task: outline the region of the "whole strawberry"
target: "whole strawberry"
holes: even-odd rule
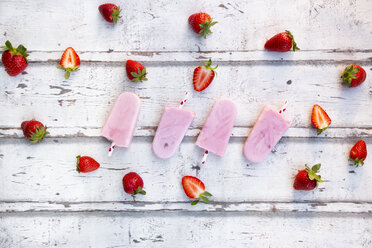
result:
[[[60,61],[60,65],[59,65],[56,67],[65,71],[65,79],[67,79],[70,77],[70,73],[77,70],[80,65],[80,58],[72,47],[68,47],[64,52],[62,56]]]
[[[293,186],[295,190],[313,190],[317,185],[317,183],[324,182],[321,180],[321,176],[316,174],[320,168],[322,164],[315,164],[311,169],[306,165],[304,170],[299,171],[295,179],[294,184]]]
[[[23,131],[24,136],[31,141],[32,144],[34,144],[42,141],[46,134],[49,134],[46,127],[40,122],[35,120],[29,120],[31,121],[26,121],[22,122],[21,127],[21,128]]]
[[[350,156],[349,160],[353,162],[356,167],[357,167],[360,165],[364,165],[364,160],[366,159],[367,155],[367,148],[366,144],[363,140],[359,140],[352,148],[350,151]]]
[[[205,40],[207,35],[212,33],[210,29],[213,26],[218,22],[213,22],[212,19],[209,14],[205,13],[196,13],[189,16],[188,21],[192,28],[194,32],[200,34]]]
[[[2,55],[2,62],[7,72],[10,76],[15,76],[25,70],[28,65],[27,56],[29,56],[26,52],[27,49],[22,45],[20,45],[16,48],[13,48],[13,47],[9,40],[5,41],[5,46],[0,47],[4,50],[4,51]]]
[[[269,39],[265,44],[265,49],[278,52],[285,52],[289,51],[293,48],[293,51],[299,50],[293,36],[290,31],[286,30],[287,31],[278,34]]]
[[[147,81],[146,74],[147,76],[146,68],[141,64],[136,61],[131,60],[127,60],[126,65],[126,72],[129,79],[134,82]]]
[[[191,205],[195,205],[201,200],[206,203],[208,203],[211,201],[207,198],[212,196],[212,194],[206,191],[205,190],[205,186],[203,182],[197,178],[192,176],[184,176],[182,179],[182,185],[186,195],[190,198],[195,199],[197,199],[191,202]]]
[[[81,156],[79,155],[75,158],[77,158],[77,163],[76,170],[80,173],[85,173],[90,172],[96,170],[100,167],[100,165],[97,161],[92,158],[88,156]]]
[[[218,65],[212,69],[211,65],[212,63],[211,59],[207,62],[206,62],[204,66],[200,66],[196,68],[195,69],[193,75],[193,81],[194,89],[197,91],[201,91],[205,89],[210,85],[213,80],[215,76],[215,70],[218,66]]]
[[[135,200],[135,195],[139,194],[146,195],[146,193],[143,189],[144,184],[142,179],[138,174],[134,172],[130,172],[123,177],[123,183],[124,191],[129,194],[132,195],[134,202]]]
[[[349,87],[356,87],[363,83],[364,82],[366,78],[366,74],[365,70],[361,67],[358,65],[352,64],[348,66],[347,66],[344,71],[342,76],[341,76],[343,84]]]
[[[121,18],[120,13],[121,10],[120,7],[116,6],[117,5],[110,3],[106,3],[108,4],[103,4],[98,7],[99,11],[103,17],[106,21],[111,23],[116,24],[118,19]]]

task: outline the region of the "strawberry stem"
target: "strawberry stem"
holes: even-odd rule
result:
[[[80,169],[79,165],[81,156],[79,154],[76,158],[77,160],[76,171],[80,173]]]
[[[294,39],[294,37],[290,31],[289,30],[285,30],[285,31],[292,40],[292,47],[293,51],[300,50],[300,49],[297,45],[297,44]]]
[[[205,40],[208,34],[212,34],[211,30],[209,29],[213,26],[219,22],[213,22],[211,18],[210,20],[205,21],[203,24],[199,24],[199,26],[201,27],[201,31],[200,29],[199,33]]]
[[[358,67],[353,68],[355,67],[352,65],[350,65],[345,68],[345,69],[342,76],[341,77],[343,82],[342,83],[347,86],[350,87],[351,87],[351,84],[352,80],[357,78],[358,77],[354,75],[356,74],[360,71]]]
[[[112,11],[112,15],[111,13],[113,20],[113,24],[116,24],[118,20],[119,19],[121,18],[120,14],[121,10],[119,5],[117,8],[118,9],[114,9],[113,7]]]

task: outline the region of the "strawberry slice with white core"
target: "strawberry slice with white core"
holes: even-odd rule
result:
[[[212,62],[211,59],[207,62],[206,62],[204,66],[200,66],[194,69],[193,80],[194,89],[197,91],[201,91],[207,88],[211,83],[214,78],[215,74],[216,74],[214,70],[219,66],[217,65],[216,67],[212,68],[211,66]]]
[[[322,108],[318,105],[314,105],[313,107],[311,119],[312,123],[314,126],[314,127],[318,129],[318,134],[320,134],[329,127],[331,123],[331,119],[330,118],[323,108]]]
[[[64,52],[62,56],[60,61],[60,65],[57,66],[57,68],[64,70],[65,70],[65,79],[68,79],[70,75],[70,72],[76,71],[78,68],[80,64],[80,58],[72,47],[68,47]]]
[[[197,178],[192,176],[184,176],[182,179],[182,183],[184,190],[186,194],[189,198],[196,199],[190,204],[195,205],[201,200],[207,203],[211,201],[207,198],[213,195],[206,191],[205,192],[205,187],[204,183]]]

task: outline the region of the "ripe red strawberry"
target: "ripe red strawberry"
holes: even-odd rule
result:
[[[320,169],[321,165],[322,164],[315,164],[311,169],[306,165],[304,170],[299,171],[295,179],[294,184],[293,186],[295,190],[312,190],[316,187],[318,182],[324,182],[321,180],[321,176],[316,174],[319,169]]]
[[[68,47],[64,52],[62,56],[60,61],[60,65],[57,66],[57,68],[64,70],[65,70],[65,79],[68,79],[70,75],[70,72],[77,71],[80,64],[80,58],[72,47]]]
[[[331,120],[326,112],[318,105],[314,105],[313,107],[311,119],[312,123],[314,126],[314,127],[318,129],[318,134],[320,134],[330,126],[331,122]]]
[[[146,193],[143,189],[144,184],[142,179],[138,174],[134,172],[130,172],[123,177],[123,183],[124,191],[127,193],[132,195],[134,201],[135,199],[135,195],[138,194],[146,195]]]
[[[364,165],[364,160],[366,159],[367,155],[367,149],[366,144],[363,140],[359,140],[352,148],[350,152],[350,156],[349,160],[355,163],[353,164],[357,167],[360,165]]]
[[[13,48],[11,43],[7,40],[4,44],[6,45],[1,47],[4,51],[2,55],[2,62],[7,72],[10,76],[15,76],[25,70],[28,65],[27,56],[29,56],[26,52],[27,49],[22,45],[20,45],[16,48]]]
[[[75,158],[77,158],[77,165],[76,170],[80,173],[85,173],[90,172],[96,170],[100,167],[100,165],[97,161],[92,158],[88,156],[81,156],[79,155]]]
[[[200,34],[205,40],[207,35],[212,33],[210,29],[211,27],[217,23],[218,22],[213,22],[212,19],[209,14],[205,13],[196,13],[189,16],[188,21],[192,28],[194,32]]]
[[[47,129],[41,122],[34,120],[29,120],[31,121],[26,121],[22,122],[21,127],[21,128],[23,131],[24,136],[31,141],[32,144],[34,144],[42,141],[46,134],[50,134],[49,133],[46,129]]]
[[[286,52],[291,50],[292,47],[293,51],[299,50],[293,36],[290,31],[286,30],[287,31],[278,34],[269,39],[265,44],[265,49],[273,51],[282,52]]]
[[[363,83],[365,81],[366,77],[366,73],[364,69],[358,65],[352,64],[348,66],[347,66],[344,71],[342,76],[341,77],[344,85],[346,85],[349,87],[356,87]]]
[[[127,60],[126,65],[126,72],[129,79],[134,82],[147,81],[146,74],[147,74],[146,69],[144,66],[136,61],[131,60]]]
[[[108,4],[103,4],[98,7],[99,11],[103,17],[106,21],[111,23],[116,24],[118,19],[121,18],[120,13],[121,10],[120,7],[116,6],[117,5],[110,3],[106,3]]]
[[[195,199],[197,200],[192,201],[191,205],[195,205],[201,200],[204,202],[208,203],[211,201],[207,198],[213,195],[206,191],[205,192],[205,188],[204,183],[197,178],[192,176],[185,176],[182,178],[182,182],[183,188],[186,194],[189,198]]]
[[[193,80],[194,89],[197,91],[201,91],[207,88],[210,84],[214,78],[215,75],[215,71],[214,70],[219,66],[217,65],[216,67],[212,68],[211,65],[212,63],[211,58],[207,63],[206,61],[204,66],[200,66],[194,69]]]

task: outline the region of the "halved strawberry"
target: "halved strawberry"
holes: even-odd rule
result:
[[[314,126],[314,127],[318,129],[318,134],[320,134],[330,126],[331,122],[331,120],[327,113],[326,113],[324,109],[323,109],[318,105],[314,105],[313,107],[311,119],[312,123]]]
[[[367,155],[367,147],[365,141],[361,140],[359,140],[352,148],[350,152],[350,156],[349,160],[353,162],[356,167],[357,167],[360,165],[364,165],[364,160],[366,159]]]
[[[193,80],[194,89],[197,91],[201,91],[207,88],[210,84],[214,78],[215,75],[215,71],[214,70],[219,66],[217,65],[216,67],[212,68],[211,65],[212,63],[211,58],[207,63],[206,61],[204,66],[200,66],[194,69]]]
[[[80,58],[72,47],[68,47],[64,52],[62,56],[60,61],[60,65],[57,66],[57,68],[64,70],[65,70],[65,79],[68,79],[70,75],[70,72],[76,71],[78,68],[80,64]]]
[[[197,178],[192,176],[185,176],[182,178],[182,182],[183,188],[186,194],[189,198],[195,199],[197,200],[192,201],[191,205],[195,205],[201,200],[204,202],[208,203],[211,201],[207,198],[213,195],[206,191],[205,192],[205,187],[204,183]]]
[[[129,79],[134,82],[146,81],[148,80],[146,77],[147,74],[146,69],[143,65],[136,61],[131,60],[127,60],[126,65],[126,72]]]

